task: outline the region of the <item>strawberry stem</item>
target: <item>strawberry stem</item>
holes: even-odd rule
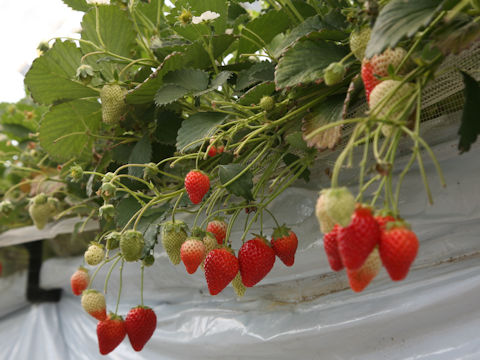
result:
[[[144,295],[143,297],[144,289],[144,266],[142,262],[141,269],[141,289],[140,293],[141,301],[141,306],[144,306]]]
[[[121,258],[120,254],[119,253],[115,256],[119,256],[117,258],[110,268],[105,279],[104,289],[104,293],[107,294],[107,290],[108,284],[111,274],[113,270],[114,269]]]
[[[117,315],[121,296],[122,288],[123,273],[124,259],[122,259],[122,262],[120,266],[119,281],[119,289],[118,294],[115,311],[115,315]]]

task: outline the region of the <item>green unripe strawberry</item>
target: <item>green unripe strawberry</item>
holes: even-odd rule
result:
[[[355,29],[350,35],[350,48],[355,57],[359,60],[362,61],[365,55],[365,51],[370,38],[371,33],[371,29],[368,27],[364,27],[361,29]]]
[[[87,264],[93,266],[97,265],[104,259],[105,253],[102,245],[98,243],[94,242],[92,242],[89,246],[87,250],[84,254],[84,259]]]
[[[150,163],[144,168],[143,179],[147,181],[148,181],[155,177],[158,173],[158,169],[155,163]]]
[[[0,213],[6,216],[8,216],[14,209],[14,207],[12,203],[8,200],[4,200],[0,202]]]
[[[53,197],[48,197],[47,202],[48,208],[50,211],[50,212],[49,216],[53,216],[58,212],[60,208],[60,204],[57,198]]]
[[[241,275],[239,271],[233,280],[232,279],[232,284],[234,291],[238,297],[243,297],[246,291],[246,287],[245,286],[242,282]]]
[[[143,265],[148,267],[153,265],[155,260],[155,258],[152,254],[148,254],[150,255],[145,256],[142,262]]]
[[[100,188],[100,194],[105,201],[108,201],[115,196],[116,192],[116,188],[114,184],[110,182],[106,182],[105,184],[104,182]]]
[[[30,200],[30,203],[28,211],[30,216],[36,227],[40,230],[44,228],[48,221],[50,217],[51,213],[51,207],[48,203],[48,198],[45,194],[41,193],[36,196]]]
[[[86,85],[90,84],[92,77],[93,79],[94,73],[93,68],[89,65],[85,64],[82,64],[77,68],[76,73],[76,78],[81,81]]]
[[[119,247],[121,237],[121,233],[116,231],[114,231],[106,235],[106,248],[109,250],[113,250]]]
[[[120,241],[120,249],[124,259],[129,262],[137,261],[141,257],[144,246],[144,240],[143,235],[141,232],[134,230],[126,230],[122,235]]]
[[[187,237],[187,225],[182,221],[177,220],[174,222],[170,221],[163,223],[161,228],[162,244],[172,264],[177,265],[181,262],[180,251],[181,246]]]
[[[69,173],[70,177],[71,177],[73,182],[78,182],[82,180],[84,173],[82,167],[79,165],[75,165],[70,168]]]
[[[349,225],[353,213],[355,209],[355,199],[349,190],[345,187],[341,187],[339,188],[331,188],[322,190],[318,199],[316,207],[316,215],[320,225],[321,231],[325,234],[330,232],[336,223],[343,227]]]
[[[324,75],[324,81],[327,86],[336,85],[334,84],[340,83],[343,79],[346,72],[346,68],[343,64],[338,62],[334,62],[329,65],[325,70]]]
[[[260,101],[259,104],[259,105],[263,110],[268,111],[273,110],[275,106],[275,102],[273,98],[270,96],[263,96]]]
[[[108,221],[113,219],[115,215],[115,207],[111,204],[105,204],[99,208],[99,216],[105,220]]]
[[[126,111],[125,95],[127,91],[118,85],[117,84],[109,85],[108,84],[103,86],[100,93],[100,97],[102,105],[102,119],[104,123],[109,124],[114,124],[119,122],[122,118]]]
[[[110,182],[114,179],[115,175],[115,174],[111,172],[107,172],[103,177],[102,179],[102,183],[106,183]]]

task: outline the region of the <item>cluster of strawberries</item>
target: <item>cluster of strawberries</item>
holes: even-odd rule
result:
[[[207,284],[211,295],[215,295],[221,292],[230,282],[238,296],[243,296],[247,287],[252,287],[263,279],[271,271],[277,255],[285,265],[292,266],[298,245],[298,240],[294,232],[285,226],[275,228],[270,243],[265,237],[258,235],[244,243],[239,250],[237,257],[230,246],[226,245],[226,239],[228,224],[220,217],[209,222],[205,230],[197,228],[193,230],[191,236],[187,235],[187,225],[182,221],[177,220],[165,222],[161,228],[162,244],[171,262],[175,265],[183,262],[188,273],[193,274],[200,267],[204,270]],[[210,180],[206,174],[198,170],[192,170],[185,176],[185,188],[191,202],[195,204],[200,203],[210,188]]]
[[[358,292],[363,291],[379,272],[383,264],[393,281],[404,280],[418,252],[419,244],[417,237],[404,222],[389,215],[384,216],[380,215],[374,217],[370,208],[360,204],[356,204],[352,194],[346,188],[324,189],[317,202],[316,213],[321,229],[324,234],[324,248],[331,268],[335,271],[339,271],[345,268],[352,290]]]
[[[91,289],[87,289],[90,282],[90,278],[87,269],[81,267],[71,276],[71,287],[74,295],[82,295],[81,302],[82,306],[86,312],[99,321],[97,325],[97,335],[100,354],[106,355],[115,349],[124,339],[128,335],[132,348],[136,351],[141,351],[145,345],[152,336],[156,328],[157,320],[155,313],[151,308],[140,305],[130,309],[125,319],[113,313],[107,315],[105,298],[103,294],[96,290]]]
[[[270,242],[267,241],[265,237],[258,235],[244,243],[239,250],[237,257],[231,247],[225,244],[225,239],[228,225],[223,219],[215,219],[208,223],[205,231],[197,228],[192,231],[192,236],[187,236],[187,225],[182,221],[176,220],[167,222],[162,225],[162,243],[171,262],[176,265],[182,261],[188,273],[193,274],[200,267],[204,270],[207,284],[211,295],[218,295],[230,282],[238,296],[243,296],[247,287],[252,287],[264,278],[271,271],[277,255],[285,265],[292,267],[298,244],[298,240],[294,232],[283,225],[275,229]]]

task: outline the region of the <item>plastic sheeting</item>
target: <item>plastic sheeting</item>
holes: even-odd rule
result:
[[[411,223],[421,242],[419,255],[407,279],[393,284],[384,269],[363,293],[357,294],[349,290],[346,276],[329,271],[314,211],[317,189],[306,188],[301,184],[286,191],[270,206],[281,222],[289,223],[300,237],[300,245],[294,266],[288,269],[278,260],[271,273],[257,286],[248,290],[244,298],[236,299],[230,286],[217,296],[209,296],[201,270],[192,276],[186,274],[182,265],[172,266],[159,246],[155,264],[145,272],[145,304],[153,307],[158,317],[157,331],[141,353],[134,353],[127,339],[111,354],[103,357],[97,352],[96,321],[82,311],[79,299],[70,294],[69,277],[81,262],[82,258],[52,259],[45,263],[42,270],[42,286],[47,287],[63,286],[65,292],[60,304],[29,305],[19,296],[25,285],[25,274],[0,280],[0,344],[2,360],[37,359],[269,359],[480,359],[480,308],[478,304],[480,289],[480,146],[474,146],[470,152],[459,156],[456,151],[456,142],[445,142],[433,148],[445,173],[448,187],[443,190],[438,183],[433,165],[426,160],[426,169],[436,203],[433,207],[428,205],[419,173],[413,169],[406,177],[402,194],[401,214]],[[137,264],[126,264],[124,271],[124,289],[119,313],[125,314],[131,306],[138,304],[140,272]],[[114,275],[110,281],[107,296],[108,308],[113,309],[118,287],[118,276]],[[108,269],[101,269],[94,287],[103,288],[103,280]],[[240,237],[239,228],[232,235]]]

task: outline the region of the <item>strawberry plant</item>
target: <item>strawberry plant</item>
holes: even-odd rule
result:
[[[128,335],[134,350],[141,350],[154,331],[155,317],[142,302],[123,320],[117,314],[122,288],[120,281],[115,312],[107,318],[103,293],[91,288],[101,267],[110,265],[103,292],[107,290],[109,277],[119,264],[120,280],[125,261],[138,263],[143,278],[144,267],[153,264],[153,253],[163,247],[173,265],[183,262],[189,275],[203,269],[210,294],[215,296],[231,284],[239,297],[269,275],[277,255],[286,266],[292,266],[301,236],[278,224],[272,232],[264,227],[264,216],[275,217],[268,206],[293,183],[312,181],[312,169],[325,162],[325,154],[340,148],[331,173],[331,187],[321,190],[315,207],[328,261],[334,272],[345,268],[352,290],[363,291],[384,264],[393,281],[404,279],[418,252],[418,239],[399,214],[400,192],[405,175],[417,164],[428,201],[433,202],[424,162],[431,161],[437,170],[441,184],[445,182],[435,154],[421,134],[428,107],[423,105],[423,94],[442,72],[445,59],[473,47],[480,33],[479,10],[475,2],[430,0],[350,1],[264,1],[257,11],[236,0],[174,1],[106,1],[64,0],[67,5],[84,13],[79,40],[65,37],[50,40],[24,77],[31,102],[11,108],[1,105],[1,126],[22,146],[0,141],[2,172],[16,177],[0,184],[4,199],[0,206],[2,214],[13,213],[19,224],[33,221],[40,230],[50,221],[81,214],[80,233],[89,219],[98,219],[101,228],[84,255],[85,263],[95,268],[85,288],[85,273],[71,279],[75,294],[83,290],[82,305],[99,320],[98,334],[101,354],[110,352]],[[465,104],[459,130],[459,151],[468,151],[480,132],[477,115],[479,88],[474,72],[462,71]],[[348,166],[358,190],[347,189],[340,172]],[[401,165],[396,160],[404,143],[412,145],[408,161]],[[233,226],[241,226],[242,235],[232,236]],[[254,228],[259,234],[245,241]],[[21,188],[35,185],[34,191]]]

